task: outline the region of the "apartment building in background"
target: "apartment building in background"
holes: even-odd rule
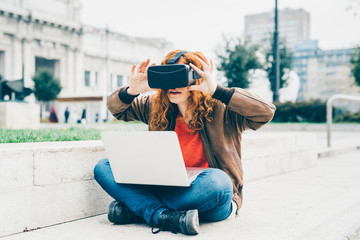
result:
[[[289,9],[287,8],[283,10],[278,10],[279,32],[279,37],[285,41],[287,47],[294,49],[296,44],[301,41],[310,39],[310,14],[302,9]],[[267,12],[256,14],[246,15],[245,20],[244,37],[252,43],[257,44],[261,43],[265,38],[273,37],[274,27],[274,11],[269,11],[271,12]]]
[[[285,9],[279,11],[279,38],[285,40],[287,46],[292,51],[293,55],[292,69],[297,73],[300,83],[297,101],[305,101],[313,99],[318,99],[325,101],[334,94],[345,94],[356,95],[360,94],[360,88],[355,85],[349,62],[352,54],[352,49],[342,49],[322,50],[319,46],[318,40],[311,40],[310,35],[310,14],[302,9]],[[269,37],[273,37],[274,27],[274,11],[270,12],[255,14],[245,16],[245,39],[249,40],[252,44],[261,44],[264,39]],[[350,109],[355,109],[354,105],[349,103]]]
[[[355,84],[354,78],[351,72],[351,68],[349,63],[353,49],[350,48],[346,49],[341,49],[323,50],[319,48],[317,39],[312,41],[305,41],[298,44],[294,53],[293,62],[293,68],[297,73],[299,77],[301,85],[298,98],[299,101],[305,100],[318,99],[325,101],[334,94],[343,94],[356,95],[360,94],[360,87]]]
[[[306,98],[310,95],[309,94],[305,92],[309,89],[308,78],[307,76],[308,72],[308,63],[310,58],[316,58],[317,54],[321,51],[318,45],[318,40],[306,40],[296,44],[293,54],[292,67],[293,69],[297,74],[299,78],[300,82],[299,90],[297,100],[300,101],[309,100]]]
[[[81,117],[82,111],[86,108],[87,122],[94,122],[97,114],[102,120],[111,118],[105,104],[109,93],[121,86],[127,85],[129,80],[131,66],[143,60],[148,57],[159,62],[167,52],[173,48],[171,43],[161,38],[145,38],[130,36],[104,28],[85,25],[81,22],[81,5],[79,0],[68,1],[60,0],[1,0],[0,5],[0,74],[4,80],[13,80],[24,79],[25,87],[33,87],[32,77],[38,69],[45,68],[50,69],[60,81],[63,88],[57,100],[52,103],[56,110],[59,118],[62,122],[64,110],[68,106],[70,110],[70,120],[75,121]],[[33,94],[24,100],[28,101],[36,101]]]
[[[349,63],[353,49],[336,49],[332,50],[324,50],[317,52],[316,56],[309,58],[308,62],[307,83],[304,89],[304,99],[320,99],[324,101],[336,94],[354,95],[359,96],[360,94],[360,87],[356,85]],[[360,110],[359,104],[352,101],[340,101],[338,106],[344,107],[353,112],[356,112]]]

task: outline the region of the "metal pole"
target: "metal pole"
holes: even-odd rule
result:
[[[274,35],[274,50],[273,55],[275,66],[275,76],[276,86],[274,94],[274,101],[279,101],[279,97],[280,79],[280,60],[279,53],[278,28],[278,13],[277,0],[275,0],[275,15],[274,20],[275,18],[274,26],[275,24]]]
[[[333,96],[332,98],[328,99],[327,104],[326,102],[327,116],[327,146],[330,147],[331,145],[331,138],[332,122],[332,106],[334,98]]]
[[[331,139],[332,121],[332,112],[333,102],[336,100],[341,99],[353,101],[359,101],[360,103],[360,96],[347,95],[341,94],[337,94],[332,96],[327,100],[326,107],[327,105],[327,120],[326,118],[327,124],[327,146],[330,147],[331,147]]]
[[[106,107],[106,104],[108,96],[108,91],[111,91],[110,87],[109,87],[111,79],[110,78],[110,66],[109,47],[109,29],[108,25],[106,25],[105,36],[105,75],[106,73],[105,82],[105,93],[103,97],[103,105],[105,112],[105,118],[107,122],[109,117],[108,111]]]

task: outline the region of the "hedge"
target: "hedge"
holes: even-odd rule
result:
[[[326,122],[326,103],[319,100],[312,100],[310,101],[299,102],[293,103],[289,102],[281,103],[275,103],[277,108],[272,122],[301,122],[322,123]],[[354,113],[349,113],[347,110],[339,108],[333,108],[333,118],[335,122],[355,122],[360,123],[360,112]]]

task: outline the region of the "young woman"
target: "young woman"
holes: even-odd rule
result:
[[[110,95],[107,106],[109,110],[117,119],[127,121],[137,120],[146,123],[151,131],[175,131],[178,136],[186,167],[203,167],[207,169],[199,174],[189,188],[136,185],[115,183],[109,163],[107,159],[103,159],[95,166],[94,173],[95,179],[106,192],[116,200],[110,204],[108,217],[111,222],[119,224],[134,223],[144,221],[155,228],[161,230],[168,230],[175,233],[180,232],[188,235],[199,234],[199,220],[211,222],[224,220],[241,207],[242,201],[243,173],[241,159],[241,135],[244,130],[249,129],[256,130],[271,120],[276,109],[273,104],[265,102],[258,97],[240,88],[225,88],[217,85],[214,76],[214,66],[212,60],[208,61],[201,52],[183,52],[178,49],[167,54],[161,63],[163,66],[176,56],[181,56],[176,63],[190,65],[201,77],[195,84],[187,87],[167,90],[159,89],[155,95],[137,96],[150,90],[147,79],[147,70],[151,60],[143,61],[138,67],[132,66],[129,87],[122,87]]]

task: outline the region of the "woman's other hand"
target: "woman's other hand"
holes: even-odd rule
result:
[[[214,74],[214,65],[211,59],[209,62],[204,56],[205,60],[205,63],[202,59],[198,58],[197,59],[201,62],[203,70],[200,69],[193,64],[191,62],[190,65],[203,79],[202,83],[199,85],[192,85],[187,88],[191,91],[196,90],[201,91],[206,94],[211,94],[211,95],[215,92],[217,85]]]
[[[149,66],[150,60],[151,59],[147,59],[146,61],[141,62],[137,69],[136,68],[136,64],[133,65],[131,69],[131,74],[130,78],[129,87],[126,92],[131,95],[136,95],[150,91],[151,91],[151,89],[148,84],[147,74],[147,70]],[[157,65],[154,63],[150,65],[152,66]]]

